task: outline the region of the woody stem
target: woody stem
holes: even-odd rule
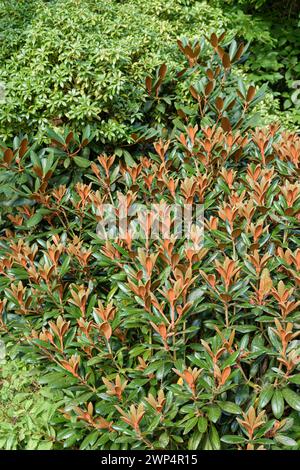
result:
[[[287,240],[288,232],[287,230],[284,230],[283,243],[285,245]]]
[[[174,347],[173,354],[173,358],[175,362],[176,360],[176,354],[175,343],[176,345],[175,332],[173,335],[173,349]]]
[[[280,376],[277,376],[274,383],[274,387],[277,387],[279,379]],[[281,371],[282,367],[282,363],[280,362],[278,369]]]
[[[233,259],[236,259],[236,250],[235,243],[233,235],[231,238],[232,242],[233,254]]]
[[[150,330],[149,333],[149,338],[150,352],[150,358],[152,354],[152,347],[151,349],[152,341],[152,330]]]
[[[137,431],[137,435],[138,437],[146,446],[147,447],[151,449],[153,449],[153,445],[145,438],[143,436],[139,428]]]
[[[110,343],[111,342],[107,341],[107,345],[108,349],[110,355],[114,355],[112,353],[111,345],[110,347]]]
[[[228,309],[228,305],[229,304],[225,303],[225,324],[227,329],[229,326],[229,320]]]
[[[186,344],[186,320],[184,320],[183,325],[183,343]],[[184,351],[184,358],[185,356],[185,349]]]
[[[175,313],[174,304],[171,304],[171,329],[174,330],[175,322]]]

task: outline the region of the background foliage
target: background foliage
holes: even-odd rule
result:
[[[57,409],[61,403],[60,401],[61,397],[59,393],[41,386],[38,382],[40,373],[38,369],[7,353],[6,360],[0,363],[0,448],[7,450],[23,449],[30,450],[49,450],[55,447],[55,430],[52,425]]]
[[[45,138],[45,128],[49,125],[58,128],[67,124],[80,130],[88,123],[95,127],[97,137],[106,142],[125,143],[130,139],[133,122],[146,120],[144,107],[146,96],[144,85],[145,74],[153,72],[163,62],[167,62],[170,70],[180,67],[178,51],[175,42],[178,37],[187,36],[191,39],[227,28],[229,36],[252,41],[251,54],[244,64],[240,64],[241,72],[248,71],[249,83],[253,81],[259,85],[268,80],[274,96],[266,100],[264,116],[280,116],[288,126],[299,126],[299,112],[291,101],[292,85],[299,72],[296,61],[299,53],[299,41],[297,8],[292,1],[287,6],[287,15],[283,19],[286,27],[282,28],[282,9],[279,2],[252,2],[249,10],[249,2],[192,1],[154,0],[150,4],[141,0],[116,1],[76,0],[28,1],[0,0],[0,30],[2,46],[0,56],[0,79],[5,87],[5,98],[0,108],[0,137],[9,141],[18,132],[38,133],[40,139]],[[177,89],[179,101],[183,98]],[[283,108],[288,111],[281,116]]]
[[[216,4],[222,8],[223,14],[230,19],[230,26],[234,29],[236,34],[252,42],[251,47],[251,53],[243,68],[247,73],[248,78],[256,83],[268,82],[273,96],[277,101],[278,110],[284,111],[279,115],[283,123],[294,122],[298,128],[300,120],[299,101],[299,85],[300,69],[298,57],[300,52],[300,37],[299,22],[300,6],[298,0],[289,0],[285,2],[274,0],[250,1],[246,0],[229,0],[225,1],[217,1]],[[285,118],[286,114],[285,110],[289,110],[287,122]]]

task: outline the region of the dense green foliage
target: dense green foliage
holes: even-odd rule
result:
[[[282,131],[277,125],[253,130],[253,111],[263,93],[236,80],[232,65],[242,59],[245,50],[234,41],[229,45],[223,37],[212,34],[207,42],[179,43],[185,68],[175,82],[164,66],[146,80],[148,128],[137,129],[133,149],[123,155],[99,153],[99,144],[87,125],[84,133],[47,131],[52,143],[42,148],[33,140],[15,138],[12,148],[3,146],[1,154],[2,209],[0,303],[0,325],[3,338],[15,341],[23,360],[40,365],[42,372],[39,382],[61,393],[60,418],[53,417],[56,447],[88,449],[295,449],[299,447],[300,377],[299,365],[300,207],[300,141],[296,135]],[[168,236],[151,239],[149,233],[153,219],[141,224],[145,235],[134,239],[130,230],[106,240],[96,230],[103,218],[103,204],[111,203],[118,219],[121,201],[131,207],[133,201],[144,205],[143,212],[138,206],[130,217],[132,223],[155,203],[163,210],[165,204],[203,204],[205,225],[203,245],[200,227],[193,225],[189,238]],[[181,106],[168,95],[174,86],[182,90],[183,102]],[[157,131],[164,139],[157,140]]]
[[[253,42],[252,53],[245,65],[245,70],[249,72],[249,79],[261,83],[268,80],[274,92],[281,94],[280,102],[267,101],[267,114],[280,115],[280,107],[289,107],[289,112],[285,119],[289,125],[292,121],[299,124],[297,110],[291,101],[292,85],[300,67],[295,63],[300,48],[296,27],[296,12],[291,20],[286,20],[286,27],[273,25],[271,19],[255,11],[250,15],[241,3],[233,10],[233,2],[222,2],[155,0],[148,2],[141,0],[108,1],[90,0],[24,0],[0,0],[0,31],[2,43],[0,58],[0,80],[5,87],[5,98],[0,104],[0,137],[6,140],[12,138],[18,132],[37,133],[43,138],[46,125],[61,127],[67,124],[80,130],[88,123],[95,127],[97,136],[107,142],[126,142],[130,137],[133,122],[145,120],[144,104],[146,97],[144,86],[145,74],[150,72],[166,61],[171,71],[178,67],[179,57],[175,42],[178,37],[187,36],[192,39],[214,31],[218,32],[226,28],[231,36],[235,35]],[[179,92],[178,99],[183,100]]]
[[[59,0],[48,2],[32,1],[1,1],[2,30],[5,35],[1,61],[1,75],[6,87],[6,105],[0,109],[1,134],[13,136],[16,128],[32,131],[45,123],[59,124],[61,120],[79,128],[89,122],[96,123],[99,136],[106,140],[126,139],[128,135],[128,126],[141,117],[140,108],[145,97],[144,80],[145,74],[165,60],[172,66],[172,57],[177,57],[176,38],[187,33],[192,36],[222,25],[218,9],[197,3],[190,10],[177,2],[156,0],[152,2],[137,1]],[[7,21],[12,15],[16,22],[11,22],[7,35]],[[16,45],[12,50],[11,43]]]
[[[25,366],[24,362],[17,358],[7,355],[6,361],[0,361],[0,449],[12,450],[15,449],[24,449],[31,450],[36,449],[43,450],[52,449],[55,444],[55,431],[51,423],[61,402],[59,392],[53,393],[53,390],[42,388],[38,381],[40,375],[38,370],[31,366]]]
[[[300,3],[296,0],[288,0],[284,2],[280,0],[222,0],[214,2],[222,9],[225,16],[231,18],[230,27],[234,28],[236,34],[251,41],[251,53],[244,66],[248,79],[260,84],[268,81],[272,96],[276,98],[278,109],[290,111],[281,113],[281,122],[294,122],[299,129],[300,123],[300,82],[300,66],[299,62],[300,48]],[[284,119],[288,114],[288,121]]]

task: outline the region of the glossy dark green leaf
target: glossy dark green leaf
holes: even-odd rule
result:
[[[284,403],[283,394],[280,390],[276,390],[273,395],[271,401],[271,405],[274,416],[278,419],[280,419],[283,414],[284,410]]]
[[[208,423],[207,419],[204,417],[199,417],[198,420],[198,429],[201,434],[204,434],[206,432]]]
[[[223,411],[230,414],[242,414],[242,411],[240,407],[236,404],[232,402],[223,402],[219,401],[218,404],[222,410]]]
[[[233,435],[226,435],[221,437],[221,441],[228,444],[241,444],[245,442],[246,438],[241,436]]]
[[[262,408],[263,408],[268,404],[272,397],[274,392],[274,388],[272,384],[264,386],[260,393],[259,400],[259,407]]]
[[[298,394],[289,388],[287,387],[282,390],[282,394],[286,403],[292,408],[297,411],[300,411],[300,398],[299,394]]]
[[[75,156],[74,159],[74,161],[78,167],[83,168],[88,168],[90,165],[90,161],[85,158],[77,156]]]

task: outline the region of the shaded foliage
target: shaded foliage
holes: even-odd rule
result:
[[[55,445],[55,430],[53,425],[57,416],[57,408],[64,402],[60,402],[60,392],[55,392],[42,386],[38,383],[39,375],[39,371],[32,366],[25,365],[21,360],[15,357],[11,357],[7,353],[7,360],[0,363],[0,385],[1,389],[0,400],[0,448],[7,450],[25,449],[28,450],[51,450]]]
[[[252,9],[250,13],[243,2],[233,6],[237,2],[173,1],[154,0],[150,3],[139,0],[116,1],[74,0],[32,1],[0,0],[0,30],[2,45],[0,56],[1,86],[5,86],[5,100],[1,99],[0,116],[0,137],[9,143],[16,132],[37,134],[40,141],[44,139],[46,126],[60,128],[68,125],[81,131],[88,123],[94,128],[98,139],[107,142],[126,144],[130,139],[133,122],[148,120],[143,110],[147,96],[144,87],[145,74],[152,72],[163,62],[167,62],[170,71],[176,72],[181,66],[175,40],[180,37],[198,38],[214,30],[219,34],[225,27],[229,32],[229,37],[235,35],[245,42],[252,40],[252,52],[240,67],[240,72],[247,71],[250,79],[260,84],[268,80],[276,99],[266,101],[267,114],[280,115],[283,108],[289,111],[282,115],[289,125],[299,123],[299,110],[291,99],[294,81],[298,73],[296,62],[299,48],[296,16],[285,20],[285,28],[277,27],[276,14],[272,11],[272,17],[265,16],[264,11]],[[176,89],[176,100],[183,103],[184,99],[180,89]]]

